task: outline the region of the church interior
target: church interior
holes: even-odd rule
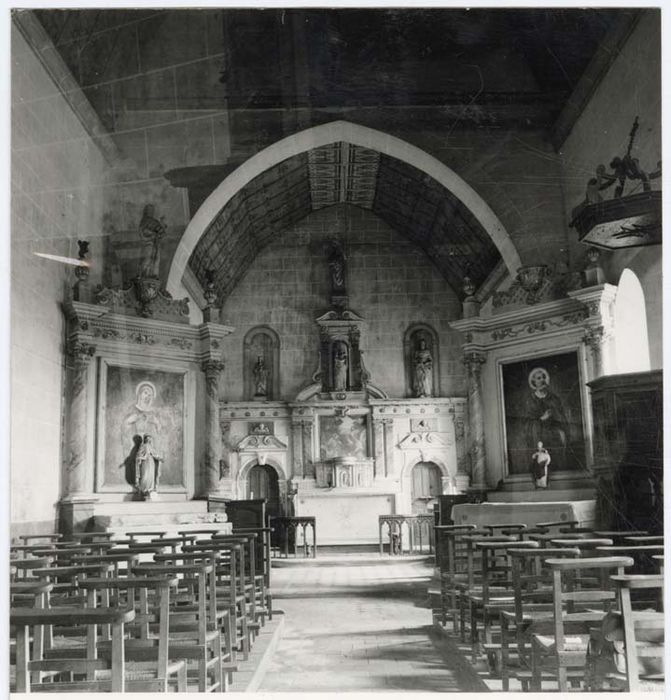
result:
[[[155,8],[13,10],[11,21],[10,447],[10,688],[15,692],[430,691],[434,692],[664,690],[663,513],[661,11],[653,8]]]

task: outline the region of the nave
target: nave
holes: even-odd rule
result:
[[[432,557],[382,558],[375,554],[327,556],[314,560],[300,560],[272,571],[275,606],[285,614],[283,633],[259,691],[304,692],[414,691],[419,692],[487,691],[487,687],[449,640],[432,628],[428,589],[433,566]]]

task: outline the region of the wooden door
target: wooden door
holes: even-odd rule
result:
[[[255,465],[250,470],[248,478],[248,490],[247,497],[251,499],[261,499],[265,498],[267,501],[266,513],[268,517],[272,517],[281,515],[279,489],[277,472],[271,467],[267,465]]]
[[[439,468],[435,463],[429,462],[420,462],[413,468],[412,475],[412,514],[424,514],[429,512],[435,498],[442,493],[441,482],[441,473]]]

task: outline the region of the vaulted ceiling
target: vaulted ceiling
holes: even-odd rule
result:
[[[284,231],[312,212],[340,203],[352,204],[371,211],[408,239],[424,250],[455,292],[461,290],[466,273],[478,287],[491,272],[500,259],[500,254],[483,228],[459,200],[435,180],[413,166],[378,152],[343,142],[338,142],[294,156],[270,168],[242,188],[218,214],[195,248],[188,264],[204,286],[207,270],[215,272],[215,286],[220,298],[225,298],[236,285],[260,250]]]

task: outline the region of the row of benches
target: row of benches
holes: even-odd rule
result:
[[[214,533],[210,530],[183,532],[173,538],[161,533],[129,533],[126,538],[116,540],[102,534],[84,535],[65,543],[56,536],[11,547],[10,569],[13,691],[162,691],[169,690],[223,691],[228,688],[241,659],[247,659],[258,630],[272,617],[269,530],[265,528],[228,534]]]
[[[436,563],[440,579],[440,604],[434,612],[437,623],[447,628],[449,622],[461,643],[469,644],[473,663],[486,659],[491,673],[501,678],[503,690],[509,690],[511,678],[517,678],[523,690],[541,691],[551,685],[563,692],[571,685],[595,690],[610,684],[632,690],[662,681],[661,662],[643,662],[639,669],[639,658],[663,658],[664,615],[662,611],[663,538],[640,532],[603,532],[578,527],[578,523],[550,522],[531,527],[522,524],[466,525],[436,526]],[[623,663],[604,664],[606,650],[624,658]]]

